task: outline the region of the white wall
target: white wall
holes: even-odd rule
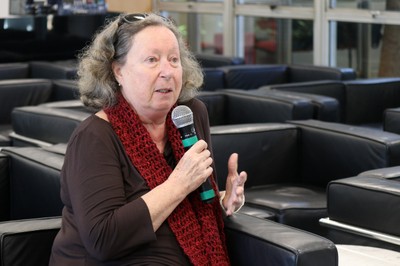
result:
[[[0,0],[0,18],[9,17],[9,1],[11,0]]]

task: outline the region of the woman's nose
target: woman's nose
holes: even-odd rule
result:
[[[172,76],[172,67],[168,61],[164,61],[161,63],[160,72],[160,76],[168,81]]]

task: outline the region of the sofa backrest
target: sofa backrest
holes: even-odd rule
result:
[[[62,167],[64,159],[64,155],[58,154],[34,147],[6,147],[0,151],[9,157],[9,182],[10,186],[9,190],[10,200],[10,219],[24,219],[40,217],[59,216],[63,207],[60,196],[60,171]]]
[[[314,65],[308,65],[292,64],[294,65],[289,65],[288,70],[288,74],[290,82],[300,82],[322,80],[352,80],[356,78],[356,72],[351,68],[344,68],[324,66]]]
[[[197,53],[195,56],[202,68],[208,68],[213,67],[213,68],[222,66],[233,65],[240,65],[245,63],[245,59],[241,57],[227,56],[215,54],[214,54]]]
[[[301,163],[301,178],[303,183],[317,185],[325,188],[328,182],[336,179],[354,176],[361,172],[373,169],[397,165],[400,165],[400,135],[387,132],[337,123],[331,123],[314,120],[306,121],[290,121],[290,123],[299,127],[301,132],[299,140],[301,149],[300,153]]]
[[[225,73],[222,69],[216,68],[203,68],[204,79],[203,84],[201,88],[201,91],[214,91],[220,89],[225,88]]]
[[[0,152],[0,221],[10,220],[10,188],[9,167],[9,158],[10,157],[5,154]]]
[[[46,102],[50,97],[52,90],[52,84],[50,80],[40,79],[15,79],[11,80],[0,80],[0,124],[10,124],[11,120],[10,114],[15,107],[22,106],[36,105],[42,103]]]
[[[33,78],[62,79],[75,79],[77,74],[77,66],[78,64],[76,60],[72,59],[73,60],[50,61],[29,61],[30,69],[30,77]]]
[[[75,80],[59,79],[54,79],[53,78],[52,83],[53,84],[51,97],[49,101],[59,101],[74,100],[79,99],[79,90],[77,82]]]
[[[208,113],[210,126],[219,125],[224,125],[228,123],[228,120],[226,116],[225,116],[227,112],[226,109],[227,109],[226,104],[226,96],[224,93],[215,91],[213,92],[202,92],[196,97],[204,103],[207,109]]]
[[[225,73],[225,84],[226,88],[232,88],[237,89],[250,90],[258,88],[265,85],[274,84],[284,83],[288,82],[287,71],[287,65],[274,65],[252,64],[246,64],[242,65],[220,67]]]
[[[345,82],[346,97],[345,116],[346,120],[343,122],[350,124],[361,124],[382,123],[383,119],[384,110],[388,108],[399,107],[400,105],[400,78],[396,77],[397,78],[381,78],[363,79]]]
[[[229,156],[233,153],[239,153],[239,171],[245,171],[249,174],[246,183],[246,188],[259,185],[294,181],[298,176],[299,167],[298,162],[298,136],[299,132],[296,126],[287,124],[273,123],[264,123],[262,124],[245,124],[230,126],[217,126],[211,127],[212,146],[214,155],[214,161],[216,165],[216,171],[218,178],[218,184],[221,190],[225,188],[227,173],[227,164]]]
[[[29,64],[27,63],[1,63],[0,66],[0,80],[9,79],[24,79],[29,77]]]

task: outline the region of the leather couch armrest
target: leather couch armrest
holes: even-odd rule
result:
[[[229,255],[233,265],[251,265],[290,266],[320,265],[329,266],[338,265],[338,256],[336,247],[331,241],[311,233],[273,222],[243,214],[238,213],[230,217],[227,217],[225,221],[225,230],[227,239]]]
[[[313,83],[318,83],[321,88],[330,85],[331,81],[327,81],[327,83],[317,81],[315,82],[306,82],[310,85],[296,83],[295,84],[291,83],[278,85],[265,86],[261,87],[253,92],[261,95],[265,94],[266,95],[270,94],[281,95],[282,97],[295,98],[302,98],[310,100],[314,108],[313,115],[313,119],[324,121],[335,122],[339,122],[341,118],[341,109],[339,99],[340,89],[337,90],[338,95],[332,96],[326,96],[322,94],[315,93],[312,90],[316,84],[310,84]],[[307,92],[310,88],[311,93]],[[304,85],[304,91],[302,88]],[[299,84],[299,86],[294,85]]]
[[[48,265],[53,241],[61,226],[61,217],[52,217],[50,218],[41,218],[25,220],[17,220],[0,223],[0,264],[3,266],[14,266],[37,265]]]
[[[248,91],[236,89],[226,89],[222,91],[227,97],[227,103],[226,105],[229,124],[252,123],[260,123],[265,122],[280,123],[289,120],[313,119],[314,109],[311,100],[306,98],[280,94],[273,91],[265,92],[259,94],[257,90],[250,90]]]
[[[41,141],[51,144],[60,143],[67,143],[72,133],[79,124],[91,114],[87,111],[63,108],[54,108],[43,106],[24,106],[15,108],[12,112],[12,124],[15,135],[13,134],[14,138],[19,135],[23,137]]]
[[[388,179],[363,174],[358,176],[336,180],[329,183],[327,190],[328,214],[330,219],[335,221],[344,223],[362,228],[400,237],[400,229],[398,225],[398,213],[400,213],[400,182],[394,178]]]
[[[365,171],[360,173],[359,176],[367,176],[380,178],[391,179],[399,179],[400,177],[400,166],[392,166],[394,167],[389,167],[381,168]]]

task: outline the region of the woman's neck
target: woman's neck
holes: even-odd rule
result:
[[[143,124],[149,133],[152,140],[153,140],[157,147],[161,154],[162,153],[164,152],[165,145],[167,141],[167,135],[166,126],[165,122],[160,124],[146,123]]]

